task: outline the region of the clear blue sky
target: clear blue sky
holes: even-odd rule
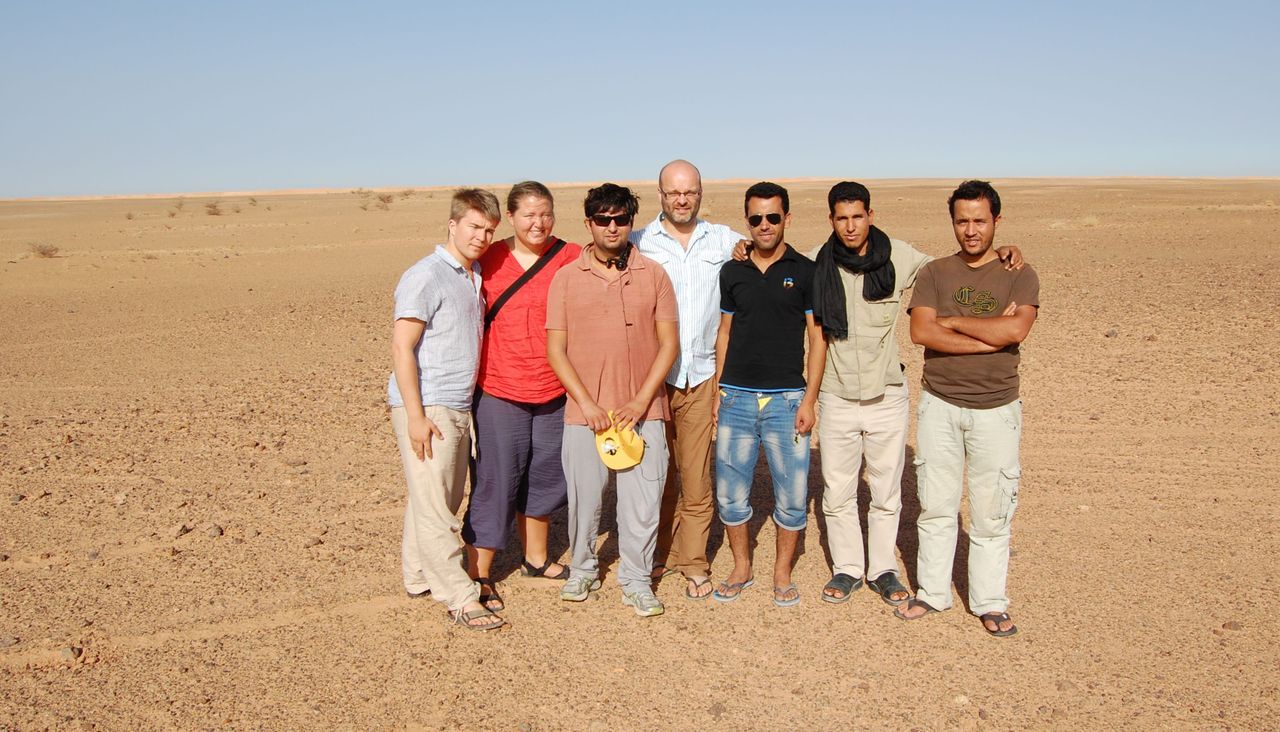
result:
[[[1046,8],[1034,3],[582,2],[457,3],[451,9],[424,2],[5,2],[0,11],[0,197],[288,188],[427,185],[652,178],[665,160],[687,156],[710,178],[1100,175],[1280,176],[1280,2],[1073,2]]]

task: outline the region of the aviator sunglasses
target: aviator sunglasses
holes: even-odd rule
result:
[[[771,225],[779,225],[783,219],[782,214],[776,213],[770,213],[763,215],[758,214],[747,217],[747,221],[752,228],[757,227],[761,224],[763,220],[767,220]]]
[[[599,214],[595,214],[590,217],[591,221],[597,226],[603,228],[607,228],[611,222],[619,227],[623,227],[631,225],[634,216],[627,214],[611,215]]]

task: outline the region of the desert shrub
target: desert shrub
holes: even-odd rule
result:
[[[134,218],[134,213],[132,212],[127,212],[125,216],[126,220],[133,220]]]
[[[387,193],[377,194],[377,199],[380,203],[384,205],[389,205],[394,199],[394,195]]]
[[[212,216],[219,216],[223,214],[220,205],[217,201],[210,201],[205,204],[206,214]]]
[[[250,197],[248,200],[249,205],[255,207],[256,207],[258,203],[256,197]]]
[[[43,258],[51,258],[56,257],[59,251],[59,247],[47,242],[31,242],[27,246],[34,255]]]
[[[169,218],[173,218],[177,216],[177,211],[173,210],[168,210],[167,214]]]

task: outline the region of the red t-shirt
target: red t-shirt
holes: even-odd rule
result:
[[[568,242],[541,271],[506,302],[485,334],[482,345],[478,385],[488,394],[513,401],[540,405],[564,394],[565,390],[553,372],[546,358],[546,326],[547,296],[552,279],[561,267],[578,259],[582,250],[579,245]],[[482,290],[486,302],[492,305],[525,271],[504,241],[494,242],[478,261],[482,272]]]

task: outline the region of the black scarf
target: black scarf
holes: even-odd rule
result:
[[[825,333],[838,341],[848,337],[849,323],[844,285],[839,274],[839,267],[863,277],[863,298],[868,301],[878,301],[890,296],[894,290],[896,275],[890,256],[891,248],[889,237],[874,225],[869,230],[867,254],[861,256],[844,244],[834,231],[816,256],[817,267],[815,275],[814,314],[821,322]]]

